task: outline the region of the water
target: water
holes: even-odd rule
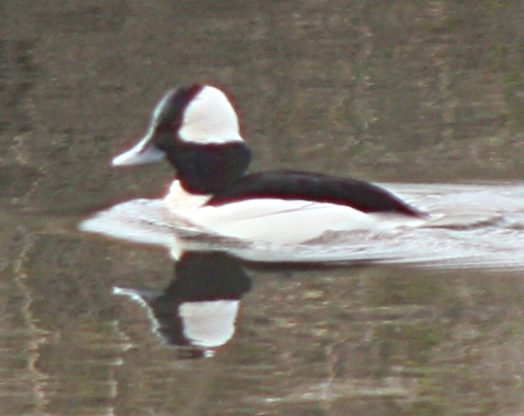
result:
[[[315,238],[298,242],[285,240],[276,234],[270,241],[263,240],[241,240],[204,228],[169,210],[163,198],[145,199],[132,199],[97,212],[78,225],[81,230],[134,242],[164,247],[176,261],[186,251],[224,251],[246,260],[262,262],[282,262],[286,263],[317,262],[328,266],[333,264],[363,262],[370,263],[409,264],[427,267],[454,268],[480,268],[524,270],[524,239],[522,235],[524,224],[524,185],[520,183],[501,184],[459,185],[426,184],[410,185],[389,184],[385,186],[422,211],[426,218],[415,225],[394,226],[377,230],[366,228],[344,231],[328,231]]]
[[[443,0],[405,3],[325,2],[204,3],[82,2],[0,2],[0,138],[4,151],[0,159],[0,304],[2,308],[0,347],[0,413],[4,415],[199,414],[324,415],[369,414],[522,414],[524,365],[522,247],[519,229],[524,155],[522,114],[524,13],[521,1],[460,3]],[[124,201],[161,195],[172,176],[165,165],[118,171],[107,166],[111,157],[143,133],[152,106],[167,88],[196,80],[215,80],[232,93],[242,115],[244,134],[255,154],[254,169],[285,167],[352,176],[393,184],[394,190],[423,204],[454,205],[460,188],[475,193],[474,201],[496,202],[513,223],[495,221],[469,231],[467,239],[459,230],[449,231],[461,239],[431,255],[464,254],[464,242],[481,241],[456,261],[416,261],[417,247],[431,248],[436,234],[411,236],[398,264],[349,264],[343,261],[324,266],[266,264],[275,251],[267,250],[260,260],[248,256],[259,251],[231,245],[241,260],[224,260],[235,291],[211,296],[183,286],[183,274],[165,249],[79,233],[77,224],[92,214]],[[185,332],[186,346],[168,344],[152,312],[137,303],[137,293],[164,296],[171,286],[176,297],[162,296],[164,311],[172,310],[173,324],[210,310],[226,319],[222,329],[204,340],[203,321]],[[195,241],[184,261],[225,243]],[[334,256],[333,244],[325,253],[316,246],[308,247],[307,256]],[[394,247],[385,240],[382,251]]]

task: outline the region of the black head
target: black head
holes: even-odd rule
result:
[[[172,164],[184,186],[190,191],[200,193],[212,193],[224,187],[244,174],[250,164],[250,153],[241,136],[237,114],[229,98],[218,88],[207,85],[196,84],[192,86],[169,90],[156,106],[152,114],[150,127],[144,137],[132,148],[113,159],[113,165],[132,165],[153,162],[165,158]]]

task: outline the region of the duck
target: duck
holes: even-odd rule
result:
[[[321,238],[332,233],[369,231],[374,232],[417,226],[424,223],[426,214],[380,186],[362,180],[313,172],[284,169],[248,173],[252,154],[241,133],[239,118],[233,100],[220,88],[210,84],[197,83],[192,85],[171,89],[165,93],[153,110],[149,126],[144,136],[135,145],[112,159],[112,166],[127,166],[167,160],[175,170],[176,176],[164,198],[165,206],[174,216],[210,234],[250,241],[289,243],[303,243]]]

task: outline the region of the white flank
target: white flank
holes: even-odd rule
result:
[[[394,229],[400,226],[419,226],[424,220],[386,213],[367,214],[349,207],[327,203],[314,203],[310,201],[270,199],[247,200],[216,206],[187,207],[182,205],[174,206],[173,201],[169,208],[178,216],[204,229],[212,230],[220,235],[252,241],[274,242],[287,244],[304,242],[316,238],[329,231],[343,231],[372,230],[379,233],[388,230]]]

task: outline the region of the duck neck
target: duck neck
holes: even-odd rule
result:
[[[249,166],[251,158],[250,149],[242,142],[233,142],[235,143],[198,145],[183,143],[177,144],[175,149],[168,154],[168,159],[176,170],[178,178],[184,189],[193,194],[214,194],[226,188],[233,182],[243,176]]]

